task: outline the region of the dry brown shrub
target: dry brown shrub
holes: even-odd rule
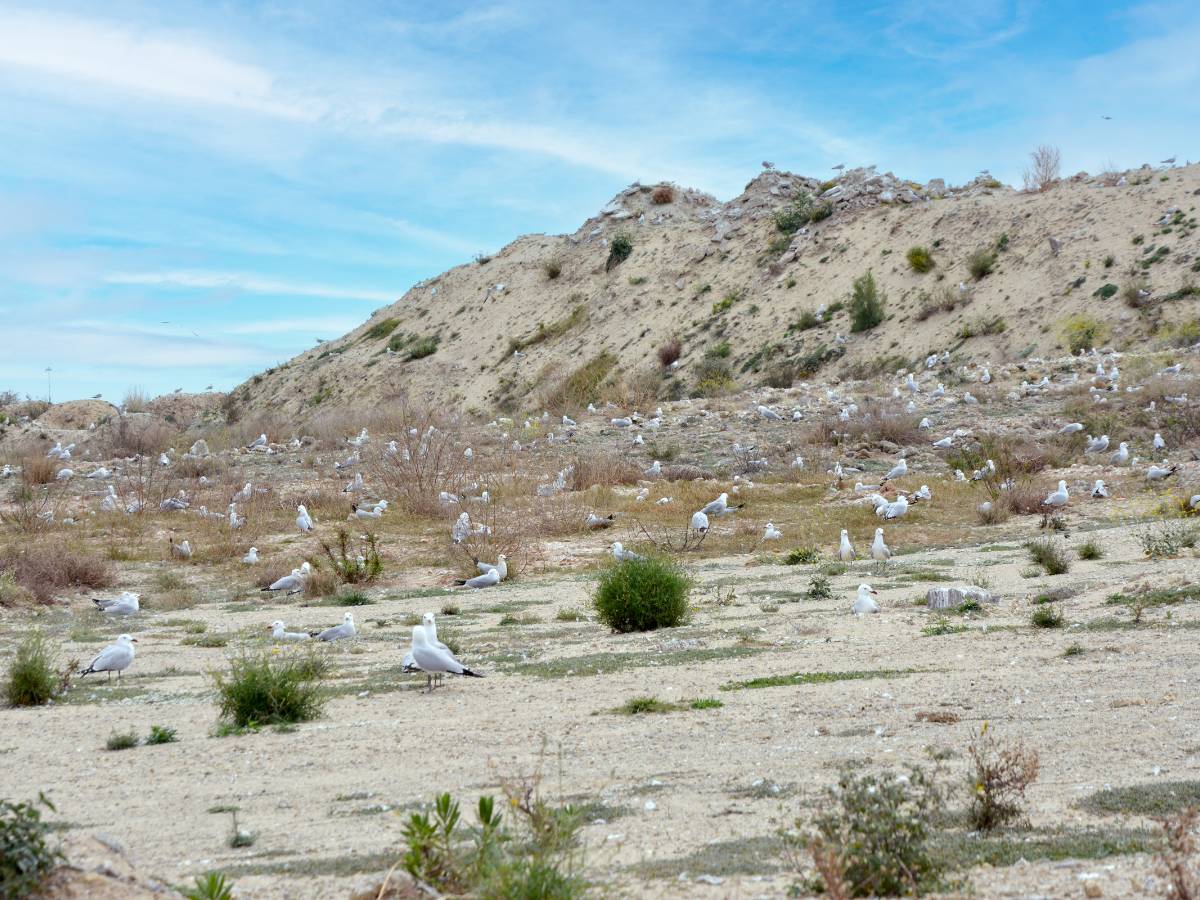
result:
[[[960,721],[960,717],[956,713],[945,711],[918,711],[915,716],[917,721],[929,722],[936,724],[954,724]]]
[[[20,460],[22,481],[27,485],[32,486],[54,483],[59,467],[67,465],[59,460],[41,455],[29,455]]]
[[[656,205],[663,205],[671,203],[675,198],[675,192],[672,186],[663,184],[656,187],[651,193],[650,198],[652,203]]]
[[[104,426],[98,442],[102,458],[107,458],[158,455],[170,446],[177,433],[174,428],[150,416],[144,415],[123,415]]]
[[[465,458],[466,444],[460,439],[460,422],[440,415],[429,409],[402,401],[396,414],[395,429],[397,453],[389,455],[364,454],[369,480],[410,513],[435,514],[442,508],[439,499],[441,492],[461,495],[475,472],[472,461]]]
[[[675,464],[662,467],[662,477],[666,480],[674,482],[679,481],[691,481],[697,479],[708,478],[712,475],[698,466],[687,464]]]
[[[641,477],[641,470],[625,456],[614,453],[592,453],[584,455],[577,455],[573,462],[573,469],[569,487],[573,491],[585,491],[596,485],[634,485]]]
[[[1200,900],[1200,868],[1197,864],[1197,853],[1200,848],[1197,841],[1197,832],[1200,828],[1200,809],[1192,807],[1183,810],[1173,817],[1165,817],[1157,820],[1164,831],[1165,844],[1157,859],[1158,872],[1167,882],[1166,897],[1170,900]]]
[[[461,544],[453,546],[452,551],[460,562],[464,574],[469,577],[479,574],[474,561],[496,562],[499,554],[505,554],[510,578],[519,575],[541,561],[543,550],[536,525],[543,513],[543,504],[515,503],[511,506],[492,503],[475,510],[468,509],[473,525],[485,525],[484,533],[472,534]],[[456,506],[453,511],[456,517],[461,510]]]
[[[1023,515],[1035,514],[1044,511],[1043,500],[1050,490],[1041,488],[1030,482],[1017,481],[1012,487],[1005,491],[1001,498],[1010,512],[1014,514]]]
[[[1061,155],[1057,147],[1046,145],[1040,145],[1030,155],[1030,165],[1025,169],[1023,174],[1025,191],[1044,191],[1058,182],[1060,173]]]
[[[824,895],[831,900],[849,900],[851,893],[846,881],[841,860],[837,852],[829,846],[818,836],[808,842],[808,849],[824,890]]]
[[[52,602],[56,590],[71,587],[105,588],[113,583],[111,568],[105,560],[77,550],[61,540],[49,540],[6,548],[0,552],[0,572],[8,572],[16,583],[31,593],[38,602],[44,604]]]
[[[887,441],[900,446],[924,444],[925,440],[919,428],[919,418],[889,409],[879,403],[863,403],[859,413],[848,422],[842,422],[835,416],[827,417],[823,425],[825,432],[831,435],[836,432],[846,435],[850,440],[873,442]]]
[[[970,780],[971,792],[970,821],[978,831],[988,831],[1023,817],[1023,805],[1026,791],[1037,779],[1040,769],[1040,760],[1036,751],[1030,750],[1020,743],[1003,746],[985,723],[966,748],[971,765]]]
[[[658,359],[662,367],[667,367],[681,358],[682,352],[682,344],[680,340],[677,336],[672,336],[667,342],[660,346],[657,352]]]

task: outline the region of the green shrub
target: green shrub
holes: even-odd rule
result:
[[[783,561],[785,565],[815,564],[820,558],[820,551],[814,547],[806,547],[802,548],[796,548],[788,552],[785,556]]]
[[[1034,627],[1046,629],[1054,629],[1062,627],[1064,623],[1064,618],[1061,612],[1050,604],[1045,604],[1038,607],[1031,616],[1031,623]]]
[[[1103,558],[1104,552],[1102,548],[1095,539],[1090,539],[1079,546],[1077,550],[1078,555],[1081,560],[1097,560]]]
[[[802,312],[799,318],[795,324],[791,326],[792,330],[801,331],[808,330],[819,326],[821,321],[814,312],[807,310]]]
[[[410,343],[407,358],[409,361],[418,360],[429,356],[435,353],[438,348],[440,339],[437,335],[417,338]]]
[[[53,812],[55,807],[41,793],[36,801],[16,803],[0,799],[0,899],[11,900],[38,895],[45,876],[63,860],[61,852],[47,843],[48,825],[42,821],[39,805]]]
[[[234,900],[233,883],[226,880],[223,874],[216,872],[210,872],[203,876],[197,876],[193,887],[182,890],[182,896],[188,900]]]
[[[980,248],[971,253],[967,261],[967,268],[972,277],[978,280],[987,276],[994,270],[997,259],[996,253],[992,250],[984,248]]]
[[[1148,558],[1157,560],[1178,556],[1183,549],[1195,547],[1197,542],[1197,531],[1190,526],[1175,522],[1166,522],[1156,527],[1148,527],[1138,534],[1144,553]]]
[[[811,222],[816,223],[822,221],[830,217],[833,213],[833,208],[831,204],[827,203],[821,203],[814,206],[811,216]]]
[[[133,748],[139,745],[140,739],[136,733],[132,729],[126,732],[111,732],[106,742],[106,749],[110,751],[116,751]]]
[[[868,272],[854,281],[849,305],[851,322],[851,331],[856,333],[872,329],[882,322],[885,315],[886,295],[878,289],[872,271]]]
[[[1032,561],[1042,566],[1048,575],[1066,574],[1070,568],[1070,560],[1064,548],[1049,539],[1043,539],[1029,542],[1025,545],[1030,554]]]
[[[65,676],[58,671],[55,650],[39,629],[28,635],[18,646],[9,667],[9,677],[5,687],[7,701],[11,707],[45,705],[66,688]]]
[[[1084,350],[1090,350],[1107,339],[1109,332],[1107,325],[1099,320],[1084,313],[1079,313],[1068,317],[1064,320],[1060,328],[1064,341],[1070,352],[1074,354]]]
[[[220,715],[235,727],[242,728],[309,721],[320,715],[326,699],[319,683],[328,666],[323,659],[314,655],[273,657],[269,652],[256,655],[245,654],[234,660],[228,673],[215,675],[214,679],[219,698]]]
[[[631,236],[625,232],[618,232],[612,239],[609,245],[609,254],[606,263],[606,270],[611,269],[625,260],[632,254],[633,242]]]
[[[549,280],[555,280],[560,276],[563,268],[561,260],[557,258],[553,258],[542,263],[542,271]]]
[[[843,770],[836,789],[829,789],[817,808],[824,810],[809,822],[797,821],[796,826],[807,835],[799,840],[810,851],[825,882],[822,886],[833,897],[835,886],[842,889],[840,896],[866,897],[919,895],[938,886],[942,868],[930,849],[930,830],[941,810],[941,797],[930,779],[919,768],[911,769],[906,779],[888,773],[856,776],[849,769]]]
[[[806,191],[801,190],[796,193],[790,203],[775,214],[774,221],[777,229],[784,234],[789,235],[793,234],[813,219],[813,201],[811,195]]]
[[[1022,818],[1025,791],[1037,778],[1040,767],[1039,755],[1020,744],[1002,746],[986,722],[968,746],[970,769],[968,776],[968,786],[971,802],[968,812],[969,821],[977,831],[989,831]]]
[[[646,631],[679,625],[687,618],[688,598],[692,585],[691,579],[677,562],[661,558],[630,559],[611,565],[602,572],[593,599],[599,621],[618,632]]]
[[[157,725],[152,725],[150,733],[145,742],[146,745],[157,745],[170,743],[178,741],[176,729],[169,727]]]
[[[907,251],[906,258],[909,265],[912,270],[919,273],[926,273],[932,269],[936,264],[930,251],[926,248],[922,246],[914,246]]]
[[[696,396],[711,397],[727,393],[737,387],[730,364],[724,358],[706,353],[704,358],[695,366],[695,378],[694,391]]]
[[[385,318],[370,328],[364,335],[364,340],[382,339],[389,336],[399,326],[399,319],[395,318]]]
[[[819,573],[813,575],[810,580],[808,588],[805,594],[806,599],[810,601],[815,601],[831,599],[833,595],[830,580],[826,575]]]
[[[1093,292],[1093,296],[1099,299],[1106,300],[1116,295],[1119,290],[1118,286],[1110,282],[1106,282]]]

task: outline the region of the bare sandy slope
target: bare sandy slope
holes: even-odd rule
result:
[[[742,195],[724,203],[697,192],[676,189],[671,203],[654,204],[650,187],[631,186],[570,236],[522,236],[485,262],[463,265],[415,287],[348,335],[321,345],[244,384],[234,394],[237,406],[263,415],[333,407],[363,408],[403,393],[485,411],[501,404],[522,411],[540,408],[552,388],[583,363],[607,351],[617,358],[601,396],[616,397],[691,391],[705,349],[729,340],[733,375],[741,386],[760,384],[823,350],[833,356],[824,366],[841,374],[888,359],[889,372],[935,351],[964,346],[963,331],[1003,317],[1006,330],[970,339],[963,349],[981,361],[998,362],[1051,353],[1063,345],[1062,326],[1067,317],[1082,312],[1106,323],[1105,341],[1118,348],[1170,343],[1165,327],[1195,317],[1195,298],[1175,294],[1193,276],[1200,240],[1194,229],[1200,166],[1161,171],[1137,170],[1117,179],[1079,176],[1038,195],[991,186],[985,177],[957,190],[917,185],[859,170],[842,176],[843,192],[829,198],[833,215],[772,248],[780,236],[773,218],[798,189],[819,193],[825,184],[771,169],[751,181]],[[846,311],[831,314],[816,329],[790,330],[803,314],[847,299],[853,280],[869,269],[888,295],[887,320],[870,334],[852,335]],[[655,351],[673,335],[682,339],[681,366],[660,378]],[[920,308],[946,289],[971,302],[919,321]],[[1000,246],[992,274],[974,279],[966,265],[971,252]],[[929,247],[937,265],[925,275],[912,271],[904,258],[910,246]],[[610,240],[620,232],[629,235],[634,247],[627,261],[607,270]],[[1146,289],[1145,309],[1129,309],[1115,292],[1132,285]],[[439,341],[433,354],[410,361],[413,346],[435,336]],[[512,356],[513,340],[525,342],[523,359]],[[562,269],[553,280],[545,272],[552,261]],[[880,185],[896,187],[891,203]],[[540,325],[550,331],[531,345]]]

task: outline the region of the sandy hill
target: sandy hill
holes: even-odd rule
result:
[[[855,377],[901,368],[935,351],[949,350],[984,364],[1059,352],[1070,344],[1166,348],[1194,343],[1200,247],[1195,208],[1200,190],[1200,166],[1071,177],[1040,193],[1013,191],[984,174],[965,186],[949,189],[939,179],[922,186],[868,169],[848,171],[828,183],[767,167],[730,201],[670,185],[631,185],[569,236],[522,236],[491,258],[481,258],[419,284],[352,332],[314,348],[240,386],[228,401],[235,409],[292,413],[330,406],[362,407],[402,395],[485,411],[569,407],[602,397],[630,402],[788,382],[820,371],[822,378]],[[847,303],[854,280],[870,270],[886,298],[886,319],[872,330],[853,333]],[[811,195],[818,218],[789,234],[787,219],[801,190]],[[933,268],[916,272],[907,257],[914,246],[928,250]],[[662,366],[658,351],[676,338],[681,356],[674,366]]]

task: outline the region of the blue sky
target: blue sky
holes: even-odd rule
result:
[[[805,174],[870,163],[914,179],[967,180],[983,168],[1015,183],[1029,148],[1044,142],[1060,145],[1066,172],[1133,166],[1200,151],[1200,7],[1193,2],[1140,4],[914,0],[905,3],[633,2],[572,3],[513,0],[473,3],[332,2],[10,3],[0,2],[0,387],[44,397],[49,366],[55,400],[101,394],[117,401],[131,385],[150,391],[226,389],[324,338],[339,336],[417,282],[527,232],[569,232],[629,182],[665,179],[733,197],[766,160]]]

